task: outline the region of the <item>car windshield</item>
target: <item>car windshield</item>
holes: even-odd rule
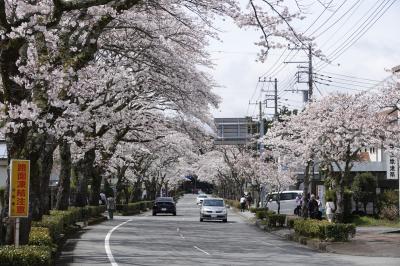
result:
[[[203,201],[203,206],[214,206],[223,207],[224,205],[224,204],[223,200],[219,200],[215,199],[216,200],[207,200]]]
[[[173,202],[173,198],[171,197],[159,197],[161,198],[157,198],[156,201],[157,202]]]
[[[207,198],[207,196],[205,195],[200,195],[197,197],[202,198]]]

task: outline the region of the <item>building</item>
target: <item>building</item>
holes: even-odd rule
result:
[[[214,120],[217,131],[217,136],[214,143],[218,145],[240,145],[247,144],[251,139],[253,134],[258,133],[258,122],[253,121],[249,116],[244,118],[215,118]]]

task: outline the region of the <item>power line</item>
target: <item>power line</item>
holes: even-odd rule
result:
[[[311,37],[313,35],[322,27],[337,13],[343,6],[346,2],[346,0],[344,0],[340,6],[319,26],[321,27],[319,27],[310,34]]]
[[[385,2],[380,3],[378,7],[374,10],[362,24],[358,26],[358,28],[346,39],[333,51],[332,51],[328,57],[332,62],[336,59],[346,51],[358,41],[387,11],[394,3],[397,0],[393,0],[391,4],[387,7],[386,7],[390,2]],[[327,66],[330,63],[321,62],[318,67],[319,70]],[[372,8],[366,13],[368,14]],[[355,24],[357,25],[360,20]],[[346,33],[344,36],[348,35]],[[352,31],[350,30],[348,33]]]
[[[360,3],[361,3],[361,0],[357,0],[346,12],[330,25],[327,28],[321,32],[316,36],[314,36],[314,38],[318,38],[319,37],[325,33],[334,26],[350,12],[354,7]]]

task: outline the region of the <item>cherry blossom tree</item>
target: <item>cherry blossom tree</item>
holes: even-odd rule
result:
[[[237,0],[210,1],[206,0],[147,1],[129,0],[114,1],[108,0],[0,0],[0,58],[1,90],[0,98],[9,157],[14,158],[30,159],[31,163],[31,219],[38,220],[47,211],[48,185],[54,149],[61,144],[63,171],[61,184],[68,186],[68,168],[72,167],[80,183],[81,195],[87,195],[87,178],[91,177],[92,193],[89,201],[96,205],[101,177],[104,172],[104,165],[110,160],[118,143],[127,138],[142,141],[148,139],[143,130],[151,131],[148,126],[153,117],[163,121],[154,108],[165,114],[167,110],[191,115],[202,121],[206,120],[208,104],[215,105],[219,100],[209,91],[213,84],[207,76],[198,70],[199,65],[211,65],[204,50],[207,37],[217,37],[211,25],[214,17],[220,15],[233,17],[240,26],[261,27],[264,40],[259,44],[268,49],[279,45],[267,41],[274,37],[300,44],[304,39],[290,27],[289,20],[301,17],[297,14],[292,15],[280,2],[252,1],[247,12],[240,9]],[[23,222],[22,228],[28,229],[22,235],[21,243],[27,243],[30,220]],[[126,96],[127,88],[134,88],[139,93]],[[69,150],[77,159],[70,167]],[[150,97],[158,100],[154,105],[149,104]],[[263,4],[272,12],[263,12]],[[61,190],[60,199],[65,198]]]
[[[343,198],[345,185],[349,185],[350,172],[355,162],[359,160],[359,152],[363,147],[380,146],[382,142],[382,135],[384,124],[372,97],[366,94],[351,95],[343,94],[332,94],[308,105],[304,111],[297,116],[293,116],[285,123],[278,125],[276,129],[272,129],[270,135],[277,138],[272,138],[272,143],[281,150],[282,154],[292,153],[293,158],[298,158],[299,163],[307,167],[309,162],[317,160],[321,161],[329,167],[329,173],[334,179],[334,183],[337,196],[337,208],[336,212],[339,221],[342,221],[344,212],[344,202]],[[290,124],[294,122],[299,122],[295,124]]]

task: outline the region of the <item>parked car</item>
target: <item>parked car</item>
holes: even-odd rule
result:
[[[296,199],[297,195],[302,195],[303,190],[293,190],[289,191],[284,191],[280,192],[280,213],[283,214],[294,214],[294,211],[297,206]],[[278,196],[278,192],[274,192],[267,195],[267,207],[271,210],[277,212],[278,210],[278,202],[277,204]]]
[[[223,199],[219,198],[205,198],[202,203],[202,205],[200,211],[200,222],[203,222],[203,220],[222,220],[222,222],[227,222],[227,208]]]
[[[197,205],[202,204],[203,200],[208,197],[207,196],[206,194],[200,194],[197,196],[196,203],[199,204]]]
[[[175,217],[176,213],[176,205],[172,197],[157,197],[155,201],[153,206],[153,210],[152,212],[153,216],[157,215],[159,213],[170,213],[174,215]]]

